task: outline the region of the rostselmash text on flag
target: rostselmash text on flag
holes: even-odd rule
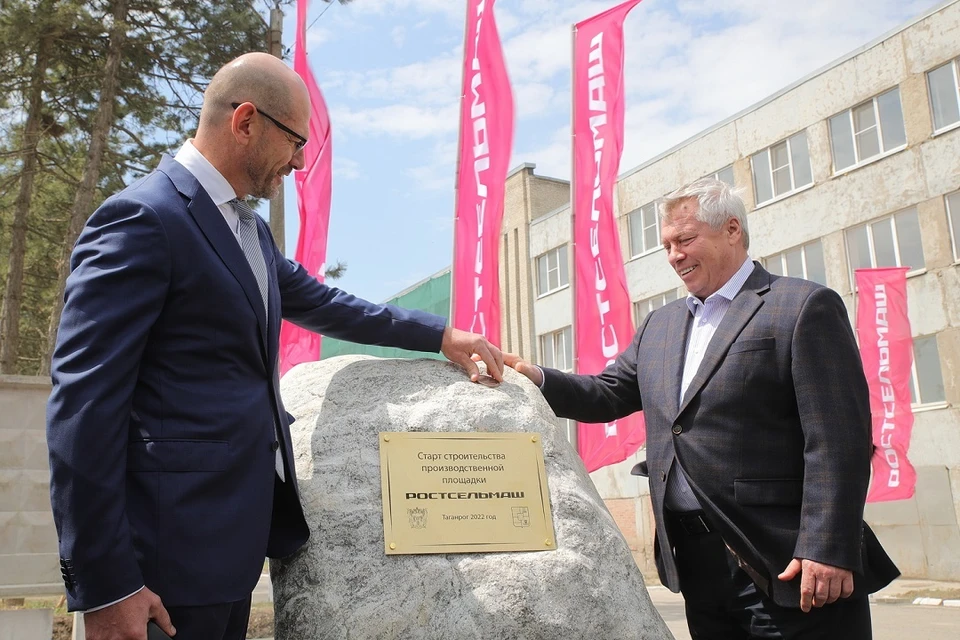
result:
[[[598,374],[630,343],[633,330],[630,314],[630,300],[613,209],[613,195],[624,139],[623,23],[627,14],[641,0],[631,0],[575,25],[573,77],[574,191],[575,289],[575,343],[578,360],[577,373]],[[579,425],[578,440],[580,454],[588,472],[622,461],[635,452],[646,440],[642,413],[608,423]]]
[[[332,190],[332,139],[330,122],[326,104],[307,61],[305,37],[305,24],[308,0],[297,0],[297,20],[293,68],[306,84],[311,103],[308,142],[304,148],[304,168],[295,172],[294,177],[298,200],[300,227],[295,259],[312,275],[322,281],[324,276]],[[280,337],[280,370],[281,376],[298,363],[320,360],[321,336],[283,320]]]
[[[916,472],[907,457],[914,420],[911,405],[910,383],[913,358],[913,342],[907,311],[906,282],[907,267],[892,268],[857,269],[855,273],[858,292],[857,328],[862,363],[870,391],[874,452],[872,460],[873,475],[866,502],[875,502],[908,499],[913,496],[916,482]]]
[[[504,204],[504,188],[513,139],[513,98],[494,16],[494,0],[468,0],[467,6],[461,103],[459,160],[458,165],[452,291],[453,297],[452,326],[481,334],[496,345],[500,344],[499,266],[499,240]]]

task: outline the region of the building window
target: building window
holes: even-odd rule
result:
[[[806,279],[825,285],[827,284],[826,279],[825,266],[821,241],[819,240],[767,257],[764,261],[765,267],[770,273]]]
[[[847,229],[845,233],[849,263],[851,270],[851,281],[855,284],[853,271],[859,268],[890,267],[908,267],[912,270],[923,269],[925,265],[917,209],[909,209],[887,217]]]
[[[960,122],[960,68],[960,60],[955,60],[930,71],[927,75],[931,106],[933,112],[934,132],[941,131]]]
[[[906,140],[899,88],[895,88],[831,118],[829,122],[834,165],[834,173],[859,164],[878,155],[892,152],[906,145]]]
[[[635,324],[638,329],[647,315],[656,309],[660,308],[669,303],[678,299],[677,289],[673,289],[662,294],[638,301],[634,303],[634,312]]]
[[[631,257],[636,257],[661,248],[656,202],[650,202],[628,214],[629,234]]]
[[[707,176],[723,182],[730,186],[735,186],[733,166],[731,165]]]
[[[955,261],[960,261],[960,246],[957,245],[960,240],[960,191],[947,195],[945,198],[954,256]]]
[[[752,156],[752,164],[756,201],[758,205],[789,193],[812,183],[812,174],[805,130]]]
[[[567,252],[567,245],[563,245],[540,256],[536,259],[538,272],[538,296],[542,296],[569,285],[569,278]]]
[[[936,335],[913,338],[913,346],[914,360],[910,379],[911,399],[913,404],[918,405],[945,402],[945,394]]]
[[[544,366],[564,371],[572,371],[573,365],[572,338],[572,328],[568,326],[558,331],[540,335],[541,362]]]

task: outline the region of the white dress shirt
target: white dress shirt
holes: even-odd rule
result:
[[[681,405],[688,387],[698,371],[706,351],[734,297],[738,294],[756,266],[748,256],[737,272],[717,291],[703,301],[689,293],[685,301],[693,317],[693,321],[687,343],[679,399]],[[701,506],[692,492],[686,477],[683,473],[678,473],[678,464],[672,464],[670,471],[665,492],[665,506],[673,511],[680,512],[698,510]]]
[[[196,149],[191,140],[187,140],[180,149],[174,159],[191,173],[197,180],[219,209],[227,224],[239,243],[239,217],[233,206],[228,203],[237,197],[233,188],[217,169]]]

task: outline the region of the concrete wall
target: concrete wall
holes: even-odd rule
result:
[[[818,239],[822,245],[828,285],[843,296],[853,323],[856,304],[844,235],[850,227],[910,208],[917,209],[926,268],[912,272],[908,282],[909,315],[914,336],[936,336],[946,401],[917,406],[910,458],[919,471],[916,497],[908,501],[868,505],[867,517],[906,576],[960,580],[960,375],[960,265],[954,261],[944,197],[960,189],[960,127],[934,135],[925,72],[960,56],[960,2],[952,2],[701,134],[621,176],[616,189],[617,214],[629,291],[636,302],[682,286],[661,249],[630,258],[627,214],[686,183],[732,165],[737,186],[742,187],[748,211],[752,258],[760,259]],[[834,174],[828,119],[894,87],[899,87],[907,145]],[[591,476],[634,549],[640,567],[651,571],[653,530],[646,481],[628,475],[632,465],[646,455],[641,451],[629,460],[594,472]],[[802,130],[807,134],[813,184],[756,207],[750,156]],[[569,241],[572,232],[568,208],[530,221],[528,264],[545,251]],[[536,336],[572,324],[572,296],[569,287],[533,301],[534,329]]]
[[[57,538],[50,509],[48,456],[45,438],[45,403],[51,389],[47,379],[13,376],[0,376],[0,597],[60,594],[64,590],[59,567]]]

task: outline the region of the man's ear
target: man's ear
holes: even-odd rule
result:
[[[238,144],[245,146],[249,144],[253,136],[254,120],[256,113],[256,109],[251,103],[247,102],[242,104],[233,111],[231,118],[231,132]]]
[[[742,233],[742,227],[740,222],[736,217],[732,217],[727,220],[726,228],[730,242],[730,244],[736,244],[741,241]]]

